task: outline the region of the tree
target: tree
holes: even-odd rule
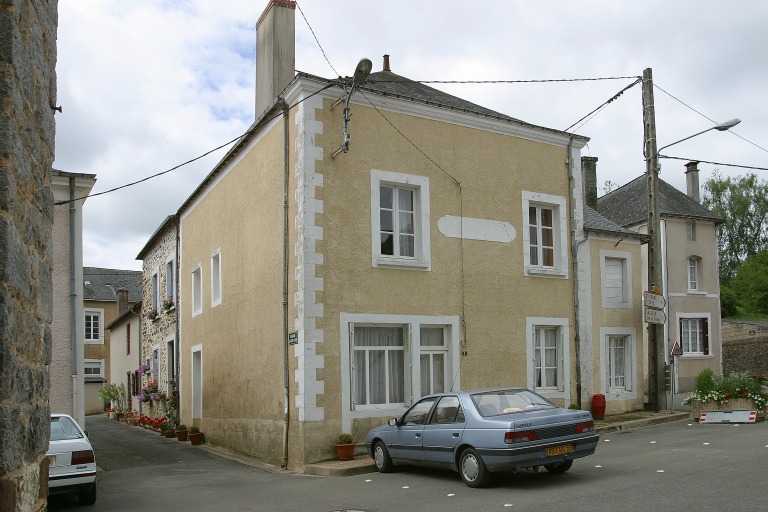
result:
[[[755,313],[768,314],[768,249],[764,249],[751,256],[737,269],[736,274],[731,282],[732,287],[743,313]]]
[[[720,283],[728,283],[734,276],[738,267],[749,257],[768,247],[768,182],[758,180],[754,174],[734,178],[724,177],[716,170],[704,184],[705,192],[702,204],[724,219],[723,223],[718,226],[718,246],[720,265]]]

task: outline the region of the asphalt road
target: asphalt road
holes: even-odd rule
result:
[[[87,510],[98,511],[236,511],[434,511],[484,510],[568,511],[619,510],[624,511],[765,510],[765,486],[768,479],[768,424],[706,425],[683,421],[602,436],[596,455],[575,461],[571,470],[563,475],[527,471],[497,475],[487,489],[468,489],[455,472],[420,469],[410,469],[382,475],[376,473],[344,477],[315,477],[261,470],[149,432],[94,416],[86,420],[99,465],[97,503],[91,507],[77,507],[75,498],[53,497],[49,504],[49,511]]]

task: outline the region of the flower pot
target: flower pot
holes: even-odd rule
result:
[[[175,432],[176,436],[179,441],[187,441],[188,437],[188,430],[176,430]]]
[[[109,415],[109,419],[116,420],[117,420],[118,416],[117,412],[110,412]]]
[[[167,429],[162,431],[165,438],[172,438],[176,437],[176,431],[173,429]]]
[[[335,444],[338,456],[338,459],[342,461],[347,460],[353,460],[356,446],[356,443],[352,443],[350,444]]]
[[[188,435],[189,441],[190,441],[192,445],[199,445],[202,443],[204,434],[202,432],[199,432],[195,433],[189,433]]]
[[[757,410],[758,414],[757,419],[762,421],[765,417],[765,412],[758,409],[754,401],[750,399],[737,398],[724,401],[724,402],[693,400],[691,402],[692,416],[695,420],[699,420],[702,412],[707,411],[724,411],[747,410]]]

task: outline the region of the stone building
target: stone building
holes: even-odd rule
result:
[[[51,359],[52,280],[53,254],[52,247],[53,197],[51,191],[51,168],[54,156],[56,85],[55,74],[56,52],[57,5],[54,0],[5,0],[0,11],[0,157],[0,510],[20,512],[46,510],[48,466],[45,456],[49,438],[49,380],[46,368]]]

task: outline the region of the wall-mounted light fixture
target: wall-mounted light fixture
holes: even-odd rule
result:
[[[350,140],[351,140],[348,130],[349,121],[351,116],[349,106],[350,99],[356,88],[365,82],[370,74],[372,69],[372,63],[370,59],[364,58],[359,61],[352,77],[339,78],[340,84],[344,91],[343,101],[344,105],[343,118],[344,116],[344,139],[341,145],[332,155],[333,159],[339,154],[348,152]]]

